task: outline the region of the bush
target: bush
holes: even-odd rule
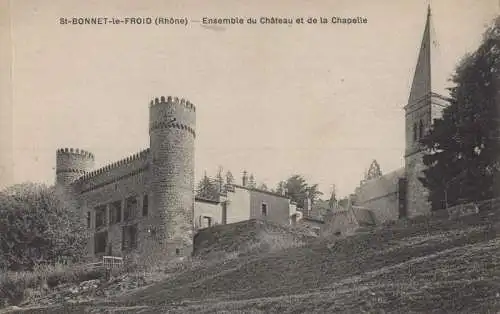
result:
[[[91,269],[83,267],[77,267],[73,268],[67,268],[57,269],[47,275],[46,281],[49,288],[52,288],[62,284],[73,283],[77,283],[85,281],[104,278],[106,276],[105,269],[101,268],[95,268]]]
[[[77,284],[85,281],[104,278],[106,276],[104,268],[89,268],[79,265],[70,266],[59,264],[53,265],[36,265],[32,271],[11,271],[0,273],[0,306],[14,305],[18,305],[30,296],[29,290],[33,290],[32,294],[44,294],[50,289],[63,284]]]
[[[41,262],[53,264],[61,259],[66,259],[70,262],[76,262],[84,255],[86,242],[84,221],[78,210],[62,198],[53,187],[29,183],[14,186],[0,192],[0,268],[14,270],[33,269],[34,265]]]

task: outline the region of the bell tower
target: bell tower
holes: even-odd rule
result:
[[[423,171],[425,168],[423,161],[424,152],[419,140],[424,137],[432,126],[434,119],[439,118],[443,110],[448,104],[448,99],[443,95],[447,95],[444,85],[447,82],[442,78],[443,72],[438,68],[440,64],[437,60],[439,56],[438,53],[438,44],[432,23],[432,16],[430,7],[429,5],[425,25],[412,83],[409,96],[408,103],[404,108],[405,112],[405,139],[406,143],[405,148],[405,170],[407,182],[407,186],[406,209],[409,216],[415,216],[428,213],[431,208],[428,199],[428,192],[418,178],[423,177]]]

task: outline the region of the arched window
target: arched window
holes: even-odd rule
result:
[[[424,129],[423,122],[424,121],[420,120],[419,125],[419,138],[422,138],[424,134]]]
[[[417,133],[418,135],[417,130],[417,123],[414,123],[413,128],[413,140],[416,141],[417,139]]]

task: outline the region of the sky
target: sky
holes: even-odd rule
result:
[[[231,171],[239,181],[243,170],[253,173],[258,184],[264,183],[270,187],[294,174],[303,175],[310,184],[317,183],[327,198],[334,183],[339,197],[353,192],[373,159],[378,161],[384,174],[404,166],[404,113],[425,21],[428,2],[419,0],[404,1],[386,0],[288,1],[286,6],[271,1],[212,1],[208,3],[200,1],[11,1],[12,78],[12,128],[14,171],[14,182],[36,181],[51,184],[55,181],[55,151],[61,147],[81,148],[93,152],[99,167],[137,152],[149,146],[148,123],[148,102],[155,97],[172,95],[188,99],[197,106],[196,171],[197,181],[205,172],[214,176],[219,166]],[[431,4],[443,75],[449,77],[461,56],[476,49],[486,27],[499,11],[498,0],[433,0]],[[263,17],[299,17],[367,17],[367,23],[355,25],[322,24],[310,25],[227,25],[219,27],[204,27],[196,21],[206,17]],[[180,17],[189,19],[188,25],[60,25],[60,17],[91,17]]]

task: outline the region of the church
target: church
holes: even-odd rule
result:
[[[438,78],[443,75],[437,68],[439,64],[436,59],[438,45],[433,28],[431,11],[429,7],[412,83],[407,103],[404,107],[405,117],[405,140],[404,167],[393,171],[381,176],[368,176],[367,180],[363,180],[355,191],[353,201],[353,205],[369,209],[373,214],[376,223],[407,217],[412,217],[429,213],[432,205],[428,201],[428,192],[419,179],[423,174],[424,167],[423,160],[424,152],[419,141],[430,129],[434,120],[440,117],[444,108],[448,105],[447,95],[444,88],[445,81]]]

